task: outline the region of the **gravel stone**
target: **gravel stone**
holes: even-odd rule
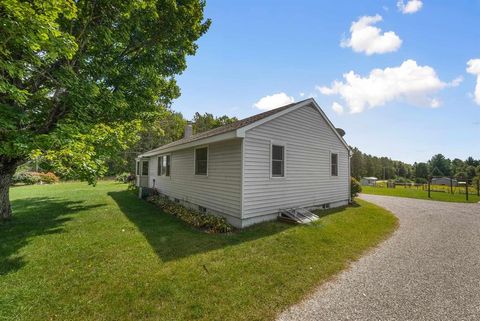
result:
[[[299,320],[331,321],[345,320],[480,320],[480,204],[453,203],[363,194],[361,198],[390,210],[399,218],[400,226],[392,236],[378,247],[372,250],[331,281],[321,286],[307,299],[283,312],[277,319],[282,321]]]

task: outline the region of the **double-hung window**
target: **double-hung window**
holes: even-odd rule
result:
[[[142,164],[142,174],[143,176],[147,176],[149,171],[149,162],[147,161],[143,161]]]
[[[170,176],[170,155],[164,155],[159,157],[158,158],[158,162],[157,175],[160,176]]]
[[[331,153],[331,176],[338,176],[338,154],[335,153]]]
[[[271,173],[272,177],[284,177],[285,175],[285,147],[280,145],[272,145],[271,154]]]
[[[208,147],[201,147],[203,148],[199,148],[195,149],[195,175],[207,175],[208,169]]]

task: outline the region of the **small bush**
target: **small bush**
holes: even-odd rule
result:
[[[39,178],[40,176],[40,181],[43,183],[47,184],[51,184],[58,183],[59,181],[59,177],[55,175],[55,174],[51,172],[46,172],[48,173],[38,173]]]
[[[135,180],[135,175],[132,174],[127,172],[123,172],[123,173],[116,175],[115,180],[122,183],[129,183]]]
[[[31,185],[35,184],[40,183],[41,180],[37,172],[21,172],[19,173],[15,173],[13,176],[13,183],[16,184],[22,184]]]
[[[415,183],[420,184],[427,184],[428,182],[426,178],[417,177],[416,179],[415,177]]]
[[[19,173],[16,173],[13,177],[13,183],[16,184],[22,184],[31,185],[41,183],[47,184],[51,184],[59,182],[59,178],[55,174],[50,172],[46,173],[32,172],[23,172]]]
[[[177,217],[183,221],[195,227],[205,230],[210,233],[225,233],[233,231],[233,226],[228,223],[225,218],[203,213],[188,209],[185,207],[171,201],[166,197],[158,195],[147,197],[147,201],[156,205],[163,209],[165,212]]]
[[[351,191],[351,195],[352,201],[355,197],[359,196],[358,195],[362,190],[362,188],[360,184],[355,178],[351,177],[351,187],[350,185]]]

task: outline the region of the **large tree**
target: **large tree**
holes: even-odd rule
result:
[[[174,76],[186,69],[186,56],[195,54],[197,47],[195,42],[208,28],[210,20],[204,20],[203,13],[205,4],[203,0],[141,0],[131,1],[109,0],[0,0],[0,7],[0,141],[0,218],[8,218],[12,215],[8,197],[9,185],[16,168],[33,154],[42,155],[65,171],[92,182],[106,170],[105,160],[127,146],[144,119],[151,120],[168,107],[172,99],[180,95]]]

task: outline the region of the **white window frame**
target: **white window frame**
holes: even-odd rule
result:
[[[284,142],[277,141],[271,140],[270,143],[269,164],[269,173],[270,179],[276,179],[274,180],[281,179],[279,180],[284,179],[287,177],[287,144]],[[273,170],[272,166],[273,148],[274,144],[276,146],[282,146],[283,148],[283,176],[273,176],[272,170]]]
[[[193,167],[193,172],[194,176],[199,177],[208,177],[209,173],[209,169],[210,155],[209,156],[210,150],[209,145],[201,145],[203,146],[198,146],[194,148],[194,155],[193,160],[194,158]],[[207,148],[207,159],[206,174],[197,174],[196,169],[196,150],[199,149],[204,149],[202,148]]]
[[[329,154],[329,171],[330,177],[339,177],[339,153],[335,151],[330,151]],[[337,174],[335,175],[332,174],[332,164],[333,166],[332,159],[332,155],[335,154],[337,155],[337,160],[336,169]]]

